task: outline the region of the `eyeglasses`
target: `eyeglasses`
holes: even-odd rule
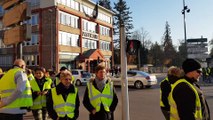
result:
[[[201,74],[203,72],[200,70],[196,70],[197,73]]]

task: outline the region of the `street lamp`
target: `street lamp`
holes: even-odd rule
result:
[[[187,45],[187,41],[186,30],[186,22],[185,15],[186,11],[188,14],[190,12],[190,8],[189,10],[188,6],[185,5],[185,0],[183,0],[183,10],[182,11],[184,24],[184,35],[185,45]]]

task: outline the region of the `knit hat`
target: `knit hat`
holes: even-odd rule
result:
[[[183,71],[184,69],[185,74],[192,71],[197,70],[201,68],[201,66],[199,62],[193,59],[187,59],[183,62],[182,67]]]
[[[61,71],[67,70],[67,67],[63,66],[60,68],[60,72]]]

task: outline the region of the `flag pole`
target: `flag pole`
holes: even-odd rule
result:
[[[120,49],[121,55],[121,84],[122,100],[122,120],[130,120],[129,113],[129,101],[128,90],[127,73],[127,65],[126,48],[126,42],[125,27],[123,21],[124,20],[120,20],[121,24],[120,25],[120,44],[121,48],[120,46],[121,51]]]

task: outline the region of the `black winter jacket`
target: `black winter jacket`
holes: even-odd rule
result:
[[[180,119],[183,120],[195,120],[194,114],[195,112],[195,97],[196,99],[195,94],[193,90],[191,88],[187,83],[180,83],[174,88],[173,92],[173,96],[175,103],[176,101],[177,108],[179,115]],[[203,120],[210,120],[210,114],[208,105],[205,99],[201,89],[200,88],[195,82],[196,81],[185,76],[184,79],[191,83],[197,89],[199,96],[201,104],[202,113],[203,117]]]
[[[53,107],[53,103],[51,90],[50,89],[47,95],[47,105],[46,103],[48,113],[50,117],[54,120],[56,120],[58,117],[56,112]],[[62,94],[64,100],[66,101],[67,97],[69,93],[74,93],[75,91],[75,89],[73,85],[71,84],[69,88],[67,90],[62,83],[60,83],[56,86],[56,90],[57,94]],[[77,92],[77,94],[75,108],[74,113],[74,117],[75,118],[71,119],[70,118],[66,116],[63,118],[59,118],[59,120],[76,120],[79,116],[79,110],[80,102],[79,97]]]
[[[118,101],[117,95],[116,94],[114,89],[113,96],[113,101],[110,107],[110,112],[106,112],[102,104],[101,103],[101,108],[99,112],[95,112],[97,113],[93,115],[91,112],[95,109],[91,104],[89,98],[88,91],[88,87],[86,87],[83,100],[83,104],[88,111],[90,112],[89,119],[90,120],[114,120],[114,116],[113,112],[115,111]],[[97,85],[94,80],[93,83],[94,86],[98,91],[97,87]]]

